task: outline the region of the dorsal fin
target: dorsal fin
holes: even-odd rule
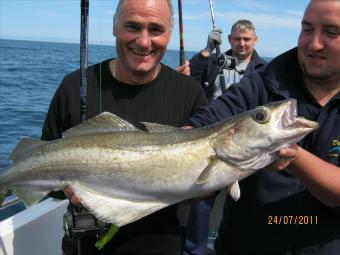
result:
[[[144,127],[146,131],[151,132],[159,132],[172,131],[178,129],[178,128],[172,126],[160,124],[156,123],[142,122],[141,123]]]
[[[68,130],[63,133],[63,137],[79,135],[86,134],[90,134],[100,132],[124,131],[128,130],[135,131],[139,130],[135,126],[119,117],[111,113],[107,112],[104,112],[100,114]]]
[[[18,143],[15,148],[11,153],[10,155],[10,159],[14,162],[19,158],[20,158],[22,154],[26,153],[27,151],[32,149],[38,145],[43,143],[46,142],[41,140],[25,137],[18,142]]]

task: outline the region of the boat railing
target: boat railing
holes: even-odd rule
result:
[[[16,204],[22,201],[17,197],[14,195],[10,195],[6,197],[2,204],[2,206],[0,206],[0,211]]]

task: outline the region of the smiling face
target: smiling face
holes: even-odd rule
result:
[[[299,38],[298,45],[298,56],[299,62],[306,80],[315,81],[321,81],[325,84],[327,82],[340,81],[340,0],[328,0],[324,1],[312,0],[309,4],[305,12],[302,22],[302,27]]]
[[[121,5],[119,13],[116,14],[114,25],[113,34],[116,38],[117,63],[116,68],[122,78],[136,77],[144,79],[149,77],[151,80],[154,78],[157,66],[165,53],[170,39],[171,31],[171,14],[167,0],[124,0]]]

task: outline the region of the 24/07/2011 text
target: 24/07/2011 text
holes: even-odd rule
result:
[[[281,216],[283,215],[279,216],[268,216],[267,220],[267,224],[272,225],[277,225],[282,224],[286,225],[293,224],[305,225],[310,224],[318,224],[319,221],[318,216],[309,216],[289,215]]]

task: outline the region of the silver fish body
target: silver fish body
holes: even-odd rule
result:
[[[0,174],[0,189],[3,193],[9,188],[29,206],[52,190],[60,190],[69,185],[79,197],[85,207],[99,219],[120,226],[130,223],[169,205],[229,186],[231,194],[236,200],[240,195],[237,182],[273,162],[277,157],[277,150],[298,141],[317,127],[317,123],[296,117],[296,100],[287,100],[256,108],[208,127],[193,129],[178,129],[157,124],[143,123],[148,131],[140,131],[129,123],[110,113],[103,113],[66,132],[63,138],[47,142],[25,138],[21,140],[12,154],[13,165]]]

